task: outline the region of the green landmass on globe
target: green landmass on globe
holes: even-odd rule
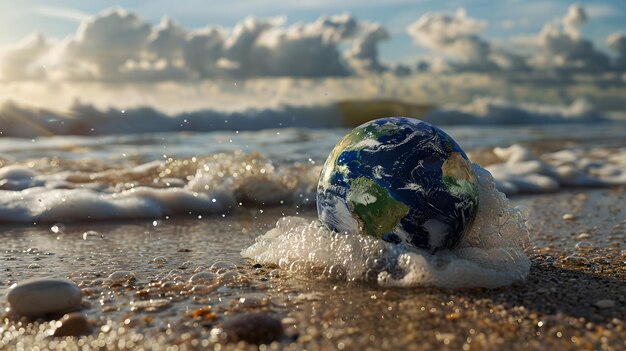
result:
[[[348,208],[357,216],[362,224],[361,226],[367,234],[381,238],[395,227],[403,217],[407,215],[409,211],[409,207],[403,203],[394,199],[385,188],[382,187],[372,180],[365,177],[359,177],[352,182],[347,197]]]
[[[434,251],[455,246],[469,227],[476,213],[478,202],[478,184],[471,163],[459,145],[449,136],[438,128],[420,120],[400,117],[377,119],[354,129],[341,139],[329,156],[320,175],[317,194],[318,213],[321,221],[330,229],[339,232],[360,233],[396,243]]]

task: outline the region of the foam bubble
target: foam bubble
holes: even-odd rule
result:
[[[455,249],[434,254],[384,242],[368,236],[335,233],[328,230],[317,220],[312,221],[299,217],[284,217],[279,220],[275,228],[256,239],[256,243],[242,251],[242,255],[259,263],[273,265],[297,274],[323,274],[332,279],[361,280],[376,280],[380,286],[397,287],[434,286],[448,288],[475,287],[495,288],[523,280],[529,274],[530,262],[524,252],[530,241],[526,225],[527,211],[520,207],[511,207],[507,198],[495,188],[495,184],[489,172],[475,165],[479,182],[480,200],[477,216],[472,228]]]

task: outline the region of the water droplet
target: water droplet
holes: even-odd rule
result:
[[[208,268],[205,266],[202,265],[197,267],[193,270],[193,273],[197,273],[199,272],[206,271]]]
[[[178,269],[172,269],[161,279],[163,280],[182,281],[186,279],[182,277],[184,274],[182,270]]]
[[[105,237],[96,231],[90,230],[91,231],[84,232],[82,238],[83,236],[83,240],[93,239],[96,238],[101,238]]]
[[[152,259],[152,263],[159,265],[164,265],[168,262],[166,258],[162,256],[158,256]]]
[[[574,255],[570,255],[561,260],[562,263],[567,265],[571,265],[582,266],[588,265],[588,261],[585,257]]]
[[[281,271],[278,269],[272,269],[274,270],[270,271],[269,276],[271,278],[277,278],[281,276]]]
[[[218,278],[218,277],[215,273],[209,272],[200,272],[191,276],[189,280],[189,283],[196,284],[211,284],[215,282]]]
[[[592,243],[588,241],[580,241],[575,245],[575,249],[578,251],[589,251],[594,249],[594,247]]]
[[[178,268],[183,270],[186,269],[187,269],[193,265],[193,262],[191,261],[186,261],[182,263]]]
[[[213,291],[215,288],[200,284],[193,286],[190,291],[194,294],[197,295],[205,295]]]
[[[295,260],[297,261],[292,262],[289,267],[289,271],[293,273],[299,273],[301,274],[306,272],[307,266],[305,262],[300,260]]]
[[[288,259],[286,258],[281,258],[278,263],[279,268],[284,269],[288,269],[289,265],[290,264]]]
[[[341,265],[332,265],[325,270],[324,274],[328,279],[336,281],[345,280],[346,278],[346,272],[345,268]]]
[[[227,271],[220,275],[220,280],[225,283],[231,283],[239,281],[241,279],[241,275],[238,272],[234,271]]]
[[[233,271],[237,269],[237,267],[234,263],[227,261],[217,261],[211,265],[210,270],[219,274],[222,273],[229,271]]]
[[[121,285],[130,283],[135,282],[136,278],[134,273],[129,271],[118,271],[111,273],[107,279],[106,278],[106,283],[109,285]]]
[[[57,234],[62,233],[65,231],[65,225],[64,225],[61,223],[55,223],[50,229],[53,233]]]

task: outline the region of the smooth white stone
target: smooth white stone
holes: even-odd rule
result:
[[[78,308],[81,302],[81,289],[73,282],[66,279],[37,278],[20,282],[12,285],[9,289],[7,294],[7,298],[12,310],[21,315],[32,317],[58,312],[66,312]]]

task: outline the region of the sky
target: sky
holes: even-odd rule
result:
[[[569,105],[582,100],[606,110],[626,110],[623,97],[626,92],[626,2],[619,0],[591,1],[531,1],[513,0],[431,1],[427,0],[267,1],[249,0],[209,1],[126,1],[115,4],[108,1],[0,1],[0,101],[57,109],[70,109],[79,102],[101,108],[150,107],[169,114],[206,108],[240,109],[280,105],[311,105],[333,100],[361,98],[391,98],[418,103],[440,105],[470,102],[478,98],[501,99],[507,101]]]
[[[410,36],[406,34],[405,27],[426,12],[454,11],[464,7],[469,15],[489,22],[486,32],[486,36],[503,41],[515,36],[527,35],[538,31],[546,22],[560,16],[573,3],[584,5],[593,20],[584,32],[601,46],[605,46],[604,38],[615,31],[623,30],[626,17],[626,2],[620,0],[598,1],[573,1],[504,0],[500,1],[480,0],[462,1],[406,0],[334,1],[330,0],[310,1],[245,0],[179,1],[158,0],[154,1],[134,1],[123,1],[116,5],[139,14],[149,22],[158,23],[163,16],[169,16],[187,28],[199,28],[211,24],[231,27],[243,18],[249,16],[264,18],[268,17],[285,16],[288,23],[313,21],[322,14],[352,13],[357,18],[381,23],[391,32],[392,38],[381,46],[381,58],[389,62],[411,62],[426,52],[412,43]],[[57,1],[17,1],[1,0],[0,5],[0,47],[11,45],[33,32],[42,32],[52,37],[63,38],[75,31],[78,22],[113,6],[110,1],[61,0]]]

